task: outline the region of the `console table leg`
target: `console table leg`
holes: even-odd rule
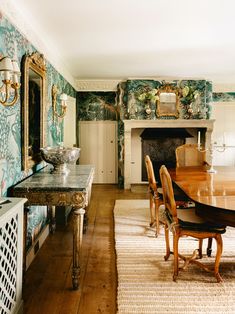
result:
[[[55,232],[56,228],[56,221],[55,214],[56,206],[49,206],[49,215],[50,221],[49,225],[50,233],[54,234],[53,233]]]
[[[72,281],[73,289],[75,290],[79,288],[80,270],[81,247],[82,243],[83,229],[83,222],[84,218],[85,210],[81,208],[82,209],[75,209],[73,212],[73,262],[72,277]]]

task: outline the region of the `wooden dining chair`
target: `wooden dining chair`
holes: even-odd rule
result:
[[[206,151],[199,151],[198,149],[198,145],[196,144],[184,144],[182,145],[177,147],[175,151],[176,161],[176,167],[195,166],[199,166],[208,165],[207,161],[206,160]],[[211,256],[212,250],[212,239],[208,239],[207,254],[209,256]]]
[[[202,259],[202,240],[208,238],[214,238],[216,242],[217,246],[216,256],[215,257],[214,272],[217,282],[221,282],[222,279],[219,273],[219,266],[222,253],[223,244],[221,235],[226,231],[225,227],[220,225],[216,225],[206,221],[195,214],[195,207],[184,209],[177,209],[172,186],[172,181],[167,168],[163,165],[160,169],[160,175],[163,192],[163,198],[165,206],[165,217],[166,221],[165,228],[166,252],[165,260],[169,259],[171,253],[169,243],[169,230],[171,230],[173,234],[173,245],[174,265],[173,280],[176,281],[180,269],[185,269],[190,263],[194,263],[207,271],[211,271],[208,267],[195,258],[199,255]],[[179,238],[188,236],[199,239],[199,248],[194,251],[191,257],[187,258],[178,252]],[[185,261],[182,268],[179,268],[179,258]]]
[[[198,148],[197,144],[184,144],[182,145],[177,147],[175,151],[176,159],[176,167],[193,166],[199,166],[207,164],[206,159],[206,151],[199,151]]]
[[[157,181],[156,183],[153,167],[152,162],[148,154],[145,157],[145,163],[147,172],[148,182],[148,188],[150,204],[150,225],[151,227],[155,225],[156,227],[156,237],[158,236],[160,228],[159,219],[159,210],[163,210],[164,208],[162,196],[162,189],[157,187]]]

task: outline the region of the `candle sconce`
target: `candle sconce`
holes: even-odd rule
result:
[[[135,97],[133,93],[132,92],[129,96],[129,102],[128,106],[127,111],[129,118],[130,119],[136,119],[136,116],[138,111],[136,103]]]
[[[214,157],[214,153],[215,151],[221,153],[225,152],[226,149],[231,148],[235,148],[235,146],[231,145],[226,145],[225,142],[225,136],[223,139],[223,144],[219,146],[217,142],[211,142],[211,143],[208,149],[203,149],[201,145],[200,136],[200,130],[198,133],[198,150],[202,152],[206,152],[208,151],[210,155],[211,162],[210,167],[207,171],[209,173],[214,173],[218,172],[214,169],[213,161]]]
[[[0,103],[4,106],[12,106],[15,104],[19,97],[19,92],[20,84],[18,81],[20,74],[20,70],[18,64],[16,60],[12,60],[8,57],[3,57],[0,61],[0,75],[3,76],[2,81],[2,86],[0,86]]]
[[[63,93],[60,96],[61,105],[61,109],[59,113],[57,110],[57,99],[58,89],[56,85],[53,85],[52,88],[52,101],[53,115],[53,119],[54,117],[61,118],[61,119],[65,116],[67,107],[66,100],[67,102],[67,95]]]

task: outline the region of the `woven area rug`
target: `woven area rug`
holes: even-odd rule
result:
[[[172,281],[173,263],[173,255],[168,261],[164,261],[165,247],[163,228],[158,238],[155,237],[155,230],[149,227],[149,213],[147,200],[117,200],[114,209],[115,233],[115,243],[117,259],[117,273],[118,277],[117,300],[118,313],[161,313],[176,314],[189,313],[235,313],[235,228],[229,228],[223,236],[224,247],[223,252],[223,256],[221,260],[220,273],[224,282],[218,285],[212,273],[208,273],[196,266],[191,264],[185,271],[180,271],[179,277],[176,283]],[[180,253],[191,253],[191,248],[197,248],[197,240],[186,238],[180,238]],[[213,265],[215,248],[213,246],[213,251],[211,259],[205,256],[203,259],[208,265]],[[204,248],[203,252],[206,252],[207,241],[204,241]]]

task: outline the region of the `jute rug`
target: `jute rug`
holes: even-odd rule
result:
[[[222,285],[217,283],[212,273],[208,273],[196,266],[191,264],[185,271],[181,271],[177,282],[173,282],[172,278],[173,266],[173,255],[168,261],[164,261],[165,247],[163,228],[159,237],[155,239],[155,230],[149,227],[149,213],[147,200],[117,200],[114,209],[115,231],[115,241],[117,260],[117,272],[118,278],[117,299],[118,313],[161,313],[176,314],[189,313],[235,313],[235,228],[229,228],[223,236],[224,247],[223,252],[223,257],[221,261],[220,272],[223,279]],[[191,253],[191,248],[197,248],[198,244],[196,240],[188,238],[180,238],[180,251],[183,253]],[[205,256],[203,260],[209,265],[213,265],[214,261],[214,253],[211,258]],[[206,252],[207,241],[204,241],[204,248],[203,252]],[[216,251],[213,246],[213,253]]]

